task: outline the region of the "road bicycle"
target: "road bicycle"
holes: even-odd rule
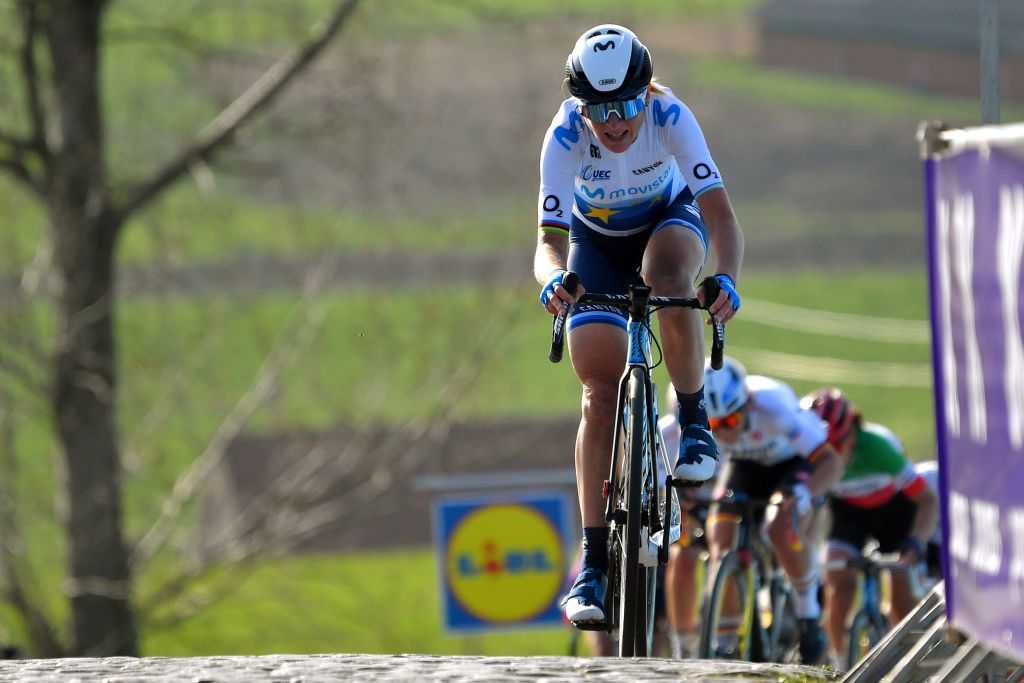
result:
[[[782,497],[779,493],[769,499],[754,499],[740,492],[730,490],[716,502],[736,505],[741,511],[735,546],[722,556],[705,600],[698,657],[706,659],[728,658],[756,662],[796,663],[799,657],[799,623],[794,610],[793,592],[787,576],[777,561],[773,547],[754,524],[758,513],[781,503]],[[735,591],[739,606],[738,618],[722,619],[728,591]],[[798,544],[794,521],[793,543]]]
[[[898,553],[882,554],[877,551],[877,544],[870,544],[865,547],[860,555],[827,561],[823,566],[827,570],[855,569],[860,573],[861,583],[860,606],[853,618],[849,631],[846,659],[847,671],[851,670],[889,631],[891,627],[890,621],[881,608],[881,576],[884,571],[910,571],[911,589],[916,595],[922,595],[916,569],[907,567],[901,561]]]
[[[661,350],[651,328],[651,313],[665,307],[706,309],[696,297],[652,297],[650,286],[635,283],[625,295],[586,293],[578,299],[577,304],[600,304],[628,310],[628,344],[627,361],[618,389],[617,408],[610,470],[603,492],[606,502],[605,517],[610,529],[608,587],[606,593],[606,621],[598,624],[579,624],[579,628],[608,631],[618,642],[619,656],[650,656],[653,638],[657,567],[668,562],[669,548],[680,537],[681,515],[674,487],[704,483],[676,481],[672,476],[675,458],[669,459],[660,437],[657,392],[650,371],[659,364],[653,361],[652,343]],[[559,363],[563,353],[565,322],[570,307],[566,306],[554,319],[549,360]],[[711,365],[721,368],[724,345],[724,325],[712,317]],[[715,302],[720,290],[717,280],[709,276],[702,282],[707,302]],[[567,272],[562,285],[570,292],[575,292],[578,282],[576,273]],[[657,481],[658,471],[665,473],[664,482]]]

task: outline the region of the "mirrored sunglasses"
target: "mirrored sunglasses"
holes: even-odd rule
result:
[[[742,421],[742,409],[720,418],[709,418],[709,427],[713,430],[723,427],[730,428],[737,426]]]
[[[629,119],[641,113],[645,108],[644,95],[632,99],[594,104],[588,104],[584,103],[580,105],[580,113],[587,118],[598,123],[605,123],[613,111],[623,120]]]

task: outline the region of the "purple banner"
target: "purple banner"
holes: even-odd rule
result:
[[[947,616],[954,627],[981,640],[986,646],[1018,661],[1024,661],[1024,336],[1022,261],[1024,257],[1024,157],[1020,149],[988,147],[982,150],[971,149],[925,162],[936,417],[940,472],[946,580]]]

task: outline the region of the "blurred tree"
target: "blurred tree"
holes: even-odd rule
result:
[[[111,4],[103,0],[15,0],[17,21],[0,28],[0,48],[18,58],[15,68],[21,111],[7,122],[0,111],[0,168],[28,188],[47,214],[55,304],[55,331],[50,388],[52,417],[60,440],[65,468],[67,575],[65,586],[70,598],[70,643],[62,645],[54,627],[20,590],[17,577],[5,569],[6,597],[28,625],[33,654],[40,656],[75,655],[138,655],[136,621],[131,600],[132,573],[122,527],[121,457],[117,426],[117,354],[114,337],[116,249],[126,222],[189,171],[231,143],[235,132],[291,84],[344,26],[358,4],[358,0],[342,0],[304,46],[284,56],[169,161],[132,186],[118,187],[111,182],[101,90],[104,16]],[[10,552],[10,538],[5,538],[5,554]]]

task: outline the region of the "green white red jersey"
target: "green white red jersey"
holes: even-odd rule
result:
[[[907,459],[902,443],[889,429],[879,424],[866,422],[856,437],[853,460],[847,465],[843,477],[830,492],[831,496],[858,507],[873,508],[885,504],[900,492],[913,498],[928,485],[923,477],[915,470],[914,464]]]

